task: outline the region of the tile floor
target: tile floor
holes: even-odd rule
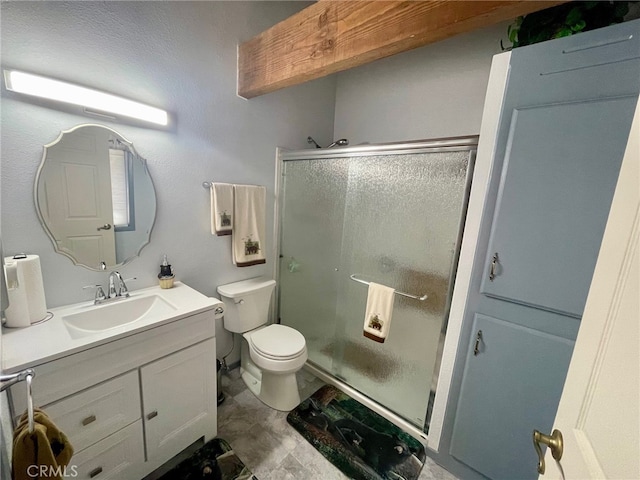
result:
[[[225,400],[218,408],[218,435],[229,443],[240,458],[253,472],[259,480],[342,480],[348,478],[327,460],[291,426],[286,421],[287,413],[273,410],[262,403],[248,390],[239,376],[239,367],[222,376],[222,389],[226,396]],[[418,480],[457,480],[454,476],[428,458]],[[306,398],[324,384],[310,373],[302,372],[297,376],[302,398]]]

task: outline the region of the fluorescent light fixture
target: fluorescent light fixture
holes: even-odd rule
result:
[[[88,108],[141,120],[164,126],[168,125],[168,115],[166,111],[99,91],[44,77],[14,70],[4,70],[6,88],[11,91],[81,106]]]

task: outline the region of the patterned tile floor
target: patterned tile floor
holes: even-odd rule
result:
[[[226,396],[225,400],[218,408],[218,436],[229,442],[238,456],[259,480],[344,480],[349,479],[327,460],[292,427],[286,421],[287,412],[276,411],[263,404],[248,390],[239,376],[239,367],[222,376],[222,389]],[[428,458],[418,480],[457,480],[454,476]],[[302,398],[308,397],[324,384],[308,372],[299,372],[298,381]]]

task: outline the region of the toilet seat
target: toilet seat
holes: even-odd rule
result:
[[[256,331],[249,336],[249,345],[260,355],[273,360],[289,360],[300,356],[306,351],[305,338],[300,332],[288,326],[277,324],[273,324]]]

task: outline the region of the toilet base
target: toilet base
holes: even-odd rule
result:
[[[281,374],[273,374],[262,371],[260,380],[253,375],[250,370],[241,367],[241,376],[248,389],[260,400],[268,406],[276,410],[283,411],[290,411],[301,403],[295,373]]]

